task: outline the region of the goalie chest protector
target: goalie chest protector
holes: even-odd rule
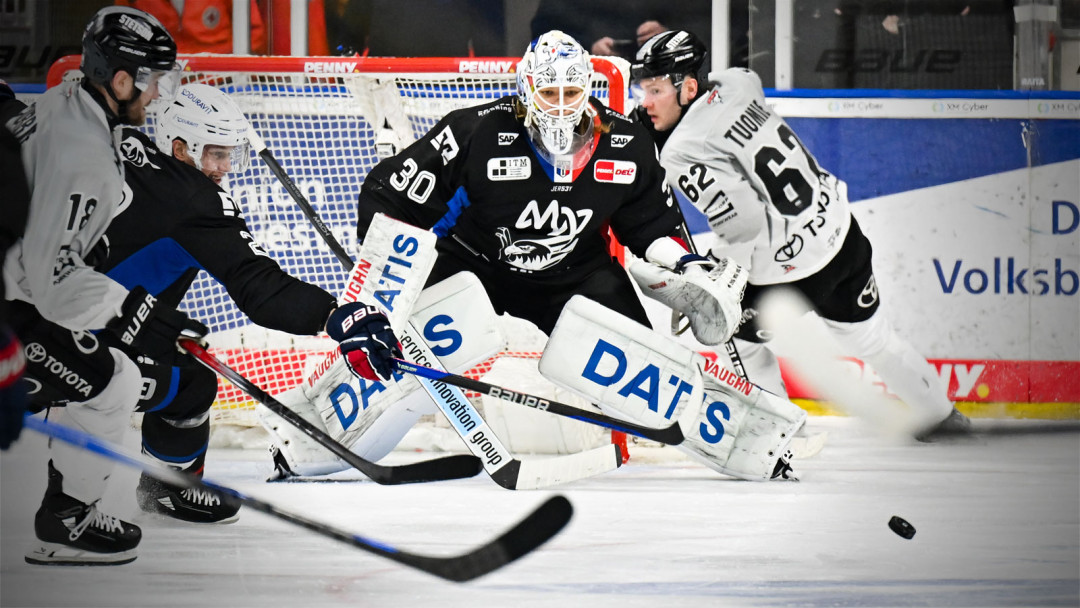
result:
[[[380,163],[367,177],[360,196],[359,229],[361,236],[376,211],[425,228],[433,228],[440,237],[449,235],[509,271],[523,273],[589,272],[608,261],[606,227],[611,226],[622,243],[641,255],[651,241],[673,233],[680,219],[664,191],[663,176],[651,138],[643,128],[590,98],[597,114],[591,155],[579,152],[576,164],[570,155],[552,164],[537,152],[520,119],[516,117],[515,97],[505,97],[495,102],[449,113],[424,136],[401,153]]]

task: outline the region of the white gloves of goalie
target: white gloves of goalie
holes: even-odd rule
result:
[[[686,316],[696,339],[704,345],[720,344],[730,339],[738,328],[742,317],[741,301],[749,273],[729,258],[717,260],[694,254],[684,254],[670,268],[660,264],[665,258],[670,262],[670,256],[654,256],[655,248],[651,246],[647,257],[655,262],[636,260],[630,266],[629,271],[645,295],[660,302]]]

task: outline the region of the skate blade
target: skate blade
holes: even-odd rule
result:
[[[90,551],[56,543],[41,542],[25,555],[25,561],[29,564],[59,566],[95,566],[122,565],[133,561],[138,557],[137,548],[115,553],[103,553]]]

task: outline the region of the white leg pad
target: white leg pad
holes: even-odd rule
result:
[[[142,386],[142,376],[136,364],[119,350],[110,347],[114,362],[114,373],[108,384],[100,394],[90,400],[70,403],[66,407],[53,409],[49,417],[57,416],[56,421],[109,441],[122,444],[124,435],[130,426],[129,421],[138,403]],[[63,488],[65,493],[85,503],[90,503],[103,497],[106,482],[116,462],[93,454],[83,449],[58,441],[50,441],[50,454],[56,468],[64,475]]]

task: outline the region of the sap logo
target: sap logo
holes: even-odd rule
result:
[[[504,146],[512,144],[518,138],[518,133],[514,133],[500,132],[498,135],[498,146]]]
[[[1004,260],[995,256],[992,269],[964,266],[963,260],[956,260],[948,271],[938,258],[933,258],[932,262],[943,293],[948,294],[959,292],[958,287],[973,295],[978,295],[988,291],[994,294],[1048,295],[1051,291],[1051,270],[1043,268],[1033,269],[1019,267],[1014,257],[1009,257]],[[1055,258],[1053,272],[1053,295],[1074,296],[1080,287],[1080,275],[1074,270],[1062,267],[1062,258]],[[1030,272],[1031,281],[1026,283]]]
[[[509,73],[514,63],[513,61],[461,61],[458,66],[461,73]]]
[[[605,182],[623,184],[630,184],[634,182],[636,171],[636,163],[627,161],[599,160],[595,162],[594,171],[594,179],[598,182]]]
[[[648,364],[637,370],[630,370],[628,357],[622,349],[602,339],[597,341],[587,363],[581,373],[581,377],[600,386],[620,385],[616,393],[625,399],[636,398],[643,400],[651,411],[661,413],[665,418],[670,419],[683,396],[691,394],[693,387],[691,383],[673,374],[667,375],[662,384],[660,370],[656,365]]]
[[[634,136],[630,135],[611,135],[611,146],[614,148],[622,148],[626,146],[632,140]]]
[[[304,62],[304,71],[308,73],[350,73],[356,71],[357,62]]]

